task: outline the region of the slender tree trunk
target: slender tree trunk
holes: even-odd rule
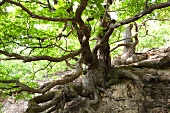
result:
[[[126,46],[124,46],[124,51],[123,52],[122,59],[126,59],[132,56],[135,52],[135,48],[134,44],[132,40],[132,35],[131,31],[133,27],[133,24],[130,24],[126,29],[125,33],[123,34],[124,44],[126,44]]]

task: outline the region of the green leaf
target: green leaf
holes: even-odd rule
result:
[[[65,6],[67,4],[62,0],[58,0],[58,3],[53,6],[55,7],[53,8],[58,9]]]

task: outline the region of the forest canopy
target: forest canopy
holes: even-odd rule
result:
[[[0,0],[0,90],[5,95],[12,95],[16,97],[16,99],[33,98],[32,94],[37,93],[44,95],[50,93],[51,89],[59,85],[64,85],[74,81],[87,69],[87,73],[95,73],[99,66],[104,76],[107,76],[107,69],[110,68],[110,64],[113,57],[122,54],[124,45],[124,40],[122,40],[122,36],[126,29],[131,24],[133,24],[132,33],[132,37],[137,37],[133,40],[138,40],[138,43],[136,47],[136,52],[141,52],[153,48],[157,48],[170,45],[170,1],[168,0],[92,0]],[[65,77],[58,72],[72,70],[74,70],[73,73],[69,73]],[[104,81],[101,79],[99,86],[103,87],[108,78],[103,77]]]

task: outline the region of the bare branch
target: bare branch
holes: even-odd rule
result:
[[[139,42],[138,37],[138,27],[136,22],[134,22],[135,28],[135,32],[136,32],[134,36],[135,40],[134,44],[135,48],[138,43]]]
[[[48,7],[51,12],[52,10],[51,5],[49,0],[47,0]]]
[[[82,13],[86,7],[87,5],[88,0],[81,0],[80,4],[77,9],[76,12],[76,19],[80,26],[84,26],[84,23],[81,17]]]
[[[12,87],[19,87],[19,90],[17,91],[11,92],[14,93],[19,93],[23,91],[25,91],[35,93],[41,93],[41,89],[35,89],[28,86],[20,82],[18,81],[20,80],[0,80],[0,83],[15,83],[16,85]]]
[[[76,79],[81,75],[83,71],[82,64],[82,58],[81,58],[77,61],[76,65],[76,69],[74,73],[68,75],[64,75],[66,76],[62,79],[51,82],[45,84],[41,87],[42,89],[39,88],[35,89],[28,86],[22,83],[21,83],[17,80],[0,80],[0,83],[16,83],[16,86],[18,86],[21,88],[17,91],[14,92],[17,93],[22,93],[20,92],[24,91],[32,93],[44,93],[48,91],[52,88],[56,86],[57,85],[61,85],[66,84],[70,82],[71,82]]]
[[[41,68],[34,72],[34,74],[35,74],[40,71],[43,70],[45,70],[51,63],[50,61],[45,67]]]
[[[108,0],[107,0],[106,5],[106,6],[103,18],[102,18],[100,26],[102,26],[103,27],[106,20],[107,14],[108,16],[108,10],[107,12],[108,8]]]
[[[52,88],[57,85],[61,85],[71,82],[76,79],[81,75],[83,71],[82,64],[80,63],[84,62],[82,60],[84,59],[80,58],[77,62],[76,65],[76,69],[74,73],[70,75],[66,75],[64,79],[58,80],[55,81],[48,84],[45,84],[47,85],[43,87],[42,92],[45,93],[46,92]]]
[[[61,57],[60,58],[56,58],[48,56],[34,56],[32,57],[24,56],[14,53],[10,53],[6,51],[0,50],[0,53],[6,55],[6,56],[14,58],[19,60],[23,60],[23,62],[28,62],[42,60],[47,60],[53,62],[60,62],[65,60],[71,57],[73,57],[79,55],[80,53],[83,49],[82,48],[77,51]]]
[[[100,43],[101,44],[96,45],[94,49],[94,53],[96,49],[97,50],[102,44],[103,43],[107,40],[108,40],[108,39],[112,33],[111,31],[115,30],[113,29],[123,25],[127,24],[131,22],[133,22],[148,14],[152,13],[155,9],[159,9],[164,8],[170,6],[170,2],[166,2],[162,3],[153,5],[148,8],[145,8],[144,10],[132,17],[124,20],[115,24],[111,24],[109,27],[109,29],[106,33],[104,37],[102,39]],[[113,52],[113,49],[112,50]]]
[[[170,7],[170,2],[163,2],[165,3],[156,4],[152,5],[146,9],[146,8],[139,13],[132,17],[124,20],[115,24],[109,27],[112,28],[116,28],[122,25],[129,24],[127,23],[133,22],[148,14],[152,13],[154,10],[168,7],[169,5]]]
[[[137,45],[139,41],[138,40],[138,27],[136,22],[134,22],[135,28],[135,32],[136,32],[134,36],[133,37],[135,38],[135,42],[131,44],[132,43],[127,43],[119,44],[115,47],[110,50],[110,52],[115,50],[116,49],[121,46],[123,46],[127,47],[133,45],[135,48],[136,46]],[[115,42],[123,41],[124,40],[131,39],[133,38],[127,38],[123,39]]]
[[[148,0],[146,0],[145,3],[145,8],[148,8]]]
[[[75,69],[75,65],[74,65],[70,63],[66,60],[65,61],[66,65],[71,68],[74,69]]]
[[[21,53],[25,50],[29,48],[34,49],[38,49],[51,48],[57,47],[58,48],[65,52],[77,52],[73,50],[68,50],[61,47],[57,45],[56,46],[56,42],[55,44],[51,44],[43,46],[40,42],[39,45],[40,46],[29,46],[26,44],[23,45],[17,42],[13,41],[10,41],[5,43],[14,43],[22,47],[24,47],[26,48],[19,53]],[[34,45],[36,45],[35,43]],[[40,40],[41,40],[41,39],[40,38]],[[42,40],[43,40],[43,39],[42,38]]]
[[[20,3],[10,0],[5,0],[5,2],[7,2],[11,4],[13,4],[22,8],[22,10],[23,10],[29,14],[30,16],[30,17],[42,20],[55,21],[61,22],[72,21],[76,21],[76,19],[74,18],[52,18],[43,16],[37,15],[33,13],[28,9],[25,7]]]
[[[54,0],[54,5],[58,3],[58,0]]]
[[[110,52],[114,51],[116,49],[121,46],[130,46],[132,44],[118,44],[118,45],[110,50]]]
[[[2,0],[2,2],[0,2],[0,6],[2,6],[5,2],[5,0]]]
[[[2,60],[17,60],[19,59],[13,58],[0,58],[0,62]]]
[[[159,21],[170,21],[170,19],[169,18],[165,18],[159,19],[160,18],[152,19],[154,18],[150,18],[145,20],[141,23],[144,24],[148,21],[152,20]]]
[[[30,3],[35,2],[36,3],[47,7],[47,4],[44,3],[39,1],[33,0],[29,1],[31,0],[25,1],[25,0],[21,2],[26,2],[24,3],[29,2]]]

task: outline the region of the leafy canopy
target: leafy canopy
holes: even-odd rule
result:
[[[55,73],[58,71],[71,69],[71,66],[68,66],[68,61],[74,68],[76,60],[75,59],[79,58],[79,51],[82,46],[78,37],[78,29],[83,23],[91,28],[90,38],[88,41],[91,51],[95,46],[96,42],[97,41],[93,39],[104,29],[100,27],[100,16],[105,14],[105,9],[103,6],[104,0],[88,0],[87,7],[83,4],[87,0],[58,0],[57,4],[53,4],[52,0],[48,4],[46,0],[32,0],[28,1],[24,0],[2,0],[0,4],[0,61],[0,80],[18,80],[23,83],[33,88],[38,88],[39,80],[46,81],[56,79],[57,75]],[[170,34],[169,30],[170,24],[170,19],[169,21],[170,13],[170,7],[165,6],[168,8],[162,9],[155,7],[155,9],[160,9],[152,12],[147,15],[146,14],[141,17],[138,15],[140,19],[136,19],[122,23],[118,24],[114,31],[110,37],[109,43],[112,49],[116,45],[115,41],[119,41],[122,37],[122,33],[126,30],[124,24],[127,24],[136,21],[139,26],[139,37],[138,35],[140,41],[137,49],[140,51],[146,48],[150,48],[168,45],[170,43],[168,42]],[[108,12],[111,16],[117,20],[117,23],[122,22],[126,19],[132,18],[133,17],[144,10],[146,8],[158,4],[165,3],[170,4],[167,0],[145,0],[115,0],[109,8]],[[13,83],[6,85],[1,83],[0,86],[1,89],[7,89],[6,92],[8,93],[13,92],[19,90],[20,87],[12,89],[17,84]],[[110,54],[112,55],[121,54],[121,47]],[[90,18],[94,18],[92,21],[86,21]],[[82,6],[85,9],[81,9]]]

